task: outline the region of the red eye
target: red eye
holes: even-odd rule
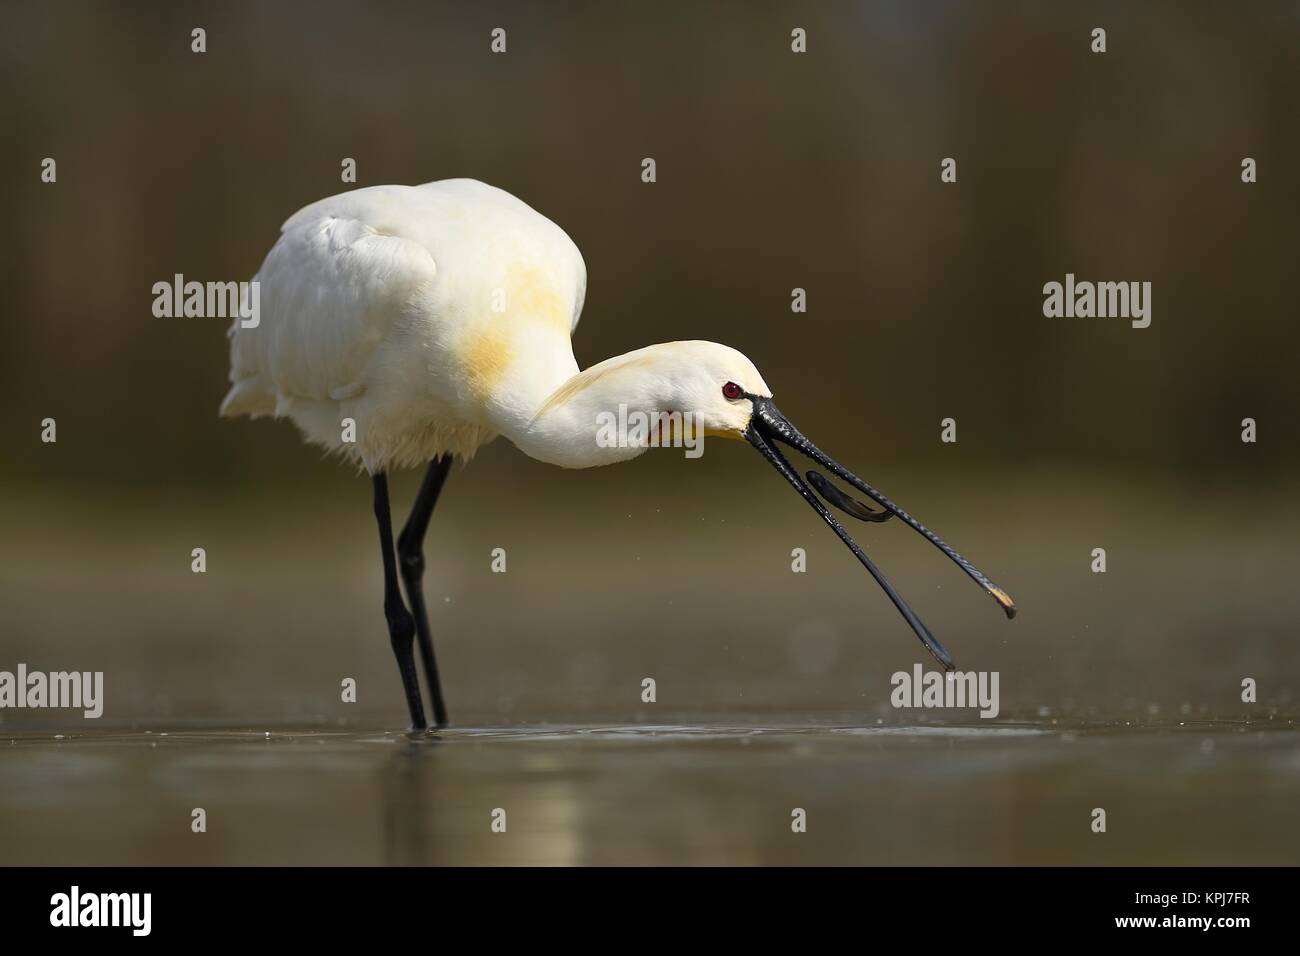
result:
[[[725,397],[730,400],[734,400],[738,399],[742,396],[743,392],[742,388],[737,384],[733,382],[728,382],[723,385],[722,391]]]

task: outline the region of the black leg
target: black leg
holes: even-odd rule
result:
[[[393,650],[397,660],[405,691],[413,730],[424,730],[426,725],[413,651],[415,628],[414,620],[402,600],[395,562],[390,508],[386,475],[382,472],[373,476],[374,508],[379,530],[384,570],[385,586],[384,609]]]
[[[447,725],[447,714],[442,693],[423,592],[422,581],[425,564],[423,544],[430,518],[452,463],[452,456],[448,454],[431,461],[407,521],[398,539],[398,554],[402,577],[415,620],[419,645],[433,708],[435,726],[441,727]]]

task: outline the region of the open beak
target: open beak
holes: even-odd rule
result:
[[[808,481],[831,503],[846,513],[865,521],[882,522],[895,515],[925,537],[995,599],[1009,618],[1015,617],[1016,607],[1011,597],[931,531],[871,486],[829,457],[794,427],[780,412],[770,398],[748,395],[753,404],[753,414],[745,436],[820,515],[872,575],[931,654],[948,670],[955,668],[951,656],[809,486],[777,447],[777,443],[783,443],[797,450],[864,494],[884,511],[876,511],[846,494],[817,472],[808,471]]]

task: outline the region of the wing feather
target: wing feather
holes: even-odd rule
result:
[[[238,319],[231,325],[231,389],[222,407],[222,414],[269,414],[293,401],[340,401],[364,396],[380,348],[386,343],[411,341],[403,336],[418,322],[424,327],[414,341],[438,343],[454,339],[456,331],[476,305],[488,302],[491,288],[500,282],[501,263],[523,260],[537,263],[573,304],[569,332],[577,327],[585,295],[586,271],[580,252],[562,229],[507,192],[464,178],[410,186],[377,186],[350,191],[312,203],[289,218],[258,272],[260,320],[256,328],[243,328]]]

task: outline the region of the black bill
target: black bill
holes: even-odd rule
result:
[[[996,600],[1009,618],[1015,617],[1016,607],[1011,597],[931,531],[871,486],[826,455],[796,429],[779,411],[770,398],[747,395],[752,401],[754,410],[746,437],[820,515],[873,576],[932,655],[948,670],[954,667],[951,656],[817,496],[776,446],[778,442],[794,448],[864,494],[885,511],[877,512],[844,493],[816,471],[808,472],[808,481],[836,507],[861,520],[880,522],[896,515],[937,547]]]
[[[807,481],[822,497],[845,513],[864,521],[878,523],[882,523],[895,516],[891,512],[874,510],[858,500],[846,494],[817,471],[809,470],[806,474]]]

